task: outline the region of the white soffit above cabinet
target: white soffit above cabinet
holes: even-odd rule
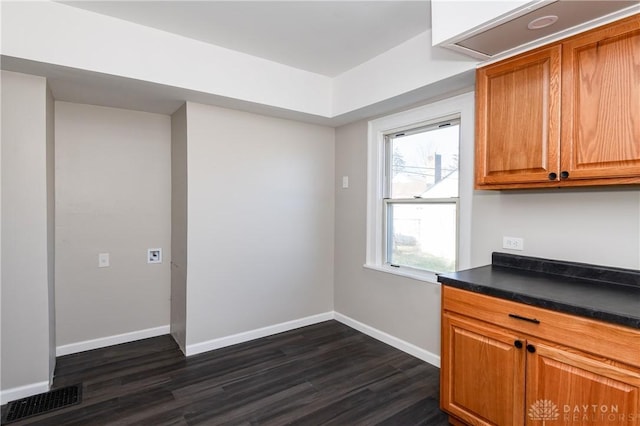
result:
[[[631,14],[640,11],[640,0],[539,0],[530,3],[454,37],[444,41],[438,45],[481,59],[491,59],[505,56],[584,30],[596,25],[605,23]],[[558,17],[552,25],[537,29],[528,29],[529,24],[536,19],[544,21],[546,17]]]

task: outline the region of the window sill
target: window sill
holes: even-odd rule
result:
[[[368,264],[364,264],[363,267],[369,269],[373,270],[387,273],[413,279],[420,281],[438,285],[441,285],[437,281],[437,276],[435,273],[408,268],[398,268],[385,265]]]

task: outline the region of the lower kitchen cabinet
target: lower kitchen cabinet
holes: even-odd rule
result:
[[[640,426],[640,345],[640,330],[615,325],[564,314],[454,288],[443,286],[442,315],[441,408],[450,414],[451,424],[514,426],[523,425]]]
[[[552,344],[529,339],[526,346],[533,351],[527,354],[526,373],[526,389],[527,425],[541,424],[535,420],[557,420],[552,424],[571,425],[639,425],[640,405],[640,371],[613,364],[607,359],[597,359],[580,352]]]
[[[452,314],[445,314],[443,318],[443,341],[441,371],[441,405],[450,414],[471,424],[504,425],[521,424],[524,407],[524,400],[521,396],[525,383],[525,359],[523,351],[514,346],[514,342],[518,340],[518,336],[510,331],[479,322],[474,322]],[[495,365],[499,368],[488,368]]]

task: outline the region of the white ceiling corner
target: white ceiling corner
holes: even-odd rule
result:
[[[2,69],[46,77],[56,100],[168,114],[173,113],[185,100],[329,126],[336,126],[395,110],[449,93],[472,87],[475,61],[453,52],[440,51],[432,58],[438,66],[425,68],[425,61],[430,61],[430,0],[406,1],[305,1],[207,1],[148,0],[131,1],[54,0],[50,2],[14,3],[2,12],[10,12],[12,19],[2,32],[12,37],[8,47],[3,44]],[[171,41],[167,50],[183,45],[192,48],[183,59],[196,52],[229,50],[230,55],[220,54],[221,59],[230,58],[228,65],[205,64],[222,76],[234,69],[237,52],[254,57],[243,64],[259,64],[262,59],[273,62],[266,70],[272,74],[254,85],[237,85],[253,75],[249,72],[229,81],[189,74],[189,81],[176,80],[173,65],[164,58],[153,63],[167,68],[139,67],[137,62],[117,61],[119,49],[130,56],[145,43],[154,40]],[[46,49],[90,31],[91,24],[107,30],[88,34],[88,40],[64,50]],[[116,60],[105,68],[102,61],[92,56],[91,46],[102,43]],[[380,70],[369,79],[358,78],[373,67]],[[68,19],[70,31],[59,31],[57,26]],[[336,83],[342,98],[333,97],[330,87]],[[133,40],[134,47],[127,50],[126,36],[141,37]],[[30,37],[20,43],[19,34],[29,28]],[[159,41],[150,47],[156,55],[163,50]],[[290,77],[294,91],[286,92]],[[123,29],[123,34],[109,31],[116,28]],[[195,44],[180,37],[201,42]],[[399,66],[403,73],[393,72]],[[323,95],[314,98],[316,91]]]
[[[330,77],[334,77],[430,29],[430,1],[205,1],[61,1],[68,5],[176,34],[269,60],[296,68]]]

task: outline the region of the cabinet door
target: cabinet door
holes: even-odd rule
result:
[[[477,71],[476,88],[476,187],[481,188],[499,184],[508,184],[549,182],[551,173],[558,174],[559,166],[560,120],[560,80],[561,46],[557,45],[536,50],[531,53],[481,68]],[[559,175],[550,180],[559,181]]]
[[[590,357],[582,353],[546,343],[533,341],[529,339],[527,343],[535,348],[535,353],[527,353],[526,395],[527,425],[538,426],[547,421],[549,425],[582,426],[602,425],[613,426],[640,426],[640,368],[626,367],[600,359]]]
[[[640,105],[640,14],[621,21],[571,38],[563,44],[562,75],[562,129],[561,170],[568,173],[568,182],[578,179],[619,178],[621,183],[630,183],[629,179],[636,178],[635,182],[640,182]]]
[[[450,414],[471,425],[506,425],[513,426],[522,425],[524,421],[524,365],[525,361],[524,348],[515,348],[514,341],[524,342],[514,334],[500,328],[445,313],[443,317],[442,333],[441,398],[441,407]]]

